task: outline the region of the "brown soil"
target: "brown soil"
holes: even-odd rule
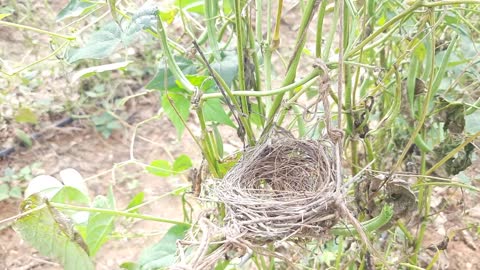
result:
[[[6,160],[0,161],[0,168],[8,166],[21,167],[38,161],[42,163],[42,169],[45,174],[55,175],[61,170],[67,168],[73,168],[77,170],[87,179],[91,197],[106,194],[109,186],[113,187],[118,209],[124,209],[135,194],[141,191],[145,191],[145,202],[174,189],[177,185],[186,184],[186,178],[171,178],[167,179],[154,176],[144,172],[140,166],[132,164],[116,169],[114,175],[110,172],[114,165],[129,160],[130,141],[132,130],[128,128],[114,134],[110,139],[106,140],[93,129],[76,123],[74,127],[63,128],[52,132],[48,139],[40,139],[31,150],[26,150],[15,153]],[[149,236],[110,241],[104,246],[96,257],[97,269],[115,269],[122,263],[128,261],[136,261],[140,252],[146,247],[157,242],[171,225],[163,223],[143,221],[132,224],[121,219],[117,222],[116,231],[128,235],[136,234]],[[170,159],[170,155],[177,156],[183,153],[191,156],[194,161],[198,161],[199,153],[192,140],[185,135],[181,141],[177,140],[175,130],[168,121],[166,119],[152,122],[139,128],[138,135],[154,142],[160,142],[156,145],[137,139],[134,154],[136,159],[146,164],[155,159]],[[10,228],[4,228],[0,233],[0,269],[62,269],[58,265],[41,256],[20,239],[18,235]],[[181,202],[179,197],[169,196],[163,199],[158,200],[142,209],[141,213],[177,220],[182,220]],[[19,201],[10,200],[0,203],[0,220],[13,216],[17,214]],[[153,115],[156,105],[142,108],[142,116],[136,116],[143,120]],[[156,103],[156,97],[151,96],[152,103]]]

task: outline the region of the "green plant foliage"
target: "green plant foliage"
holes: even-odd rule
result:
[[[473,134],[480,131],[480,113],[477,112],[466,116],[465,117],[465,131],[468,133]]]
[[[167,268],[174,263],[175,259],[176,247],[176,241],[183,238],[186,232],[190,227],[185,225],[175,225],[169,229],[165,236],[156,244],[150,247],[145,249],[141,254],[139,259],[138,264],[140,270],[166,269]]]
[[[67,58],[69,62],[74,62],[83,59],[101,59],[106,57],[110,55],[115,52],[122,41],[122,35],[124,35],[118,24],[114,22],[110,22],[102,27],[98,31],[93,33],[84,47],[76,49],[71,48],[68,52]]]
[[[15,129],[15,134],[16,138],[20,141],[22,145],[28,148],[30,148],[33,144],[31,137],[26,133],[23,130],[19,129]]]
[[[25,107],[23,107],[17,110],[15,117],[15,121],[19,123],[23,123],[36,124],[38,123],[38,118],[36,114],[29,108]]]
[[[172,167],[170,163],[168,161],[164,160],[155,160],[150,163],[150,165],[146,167],[146,170],[150,173],[157,176],[163,177],[167,177],[171,175],[172,171]]]
[[[139,211],[138,209],[132,210],[128,210],[135,207],[143,203],[145,194],[142,190],[142,192],[137,193],[131,200],[128,205],[126,209],[130,212],[133,213],[138,213]]]
[[[182,154],[174,160],[173,164],[165,160],[155,160],[151,162],[149,166],[146,167],[147,171],[152,174],[158,176],[162,177],[166,177],[179,174],[192,167],[192,162],[190,158],[186,155]]]
[[[87,205],[90,203],[90,199],[87,194],[85,194],[77,188],[69,186],[64,186],[53,196],[51,200],[52,202],[67,203],[78,203]]]
[[[192,167],[192,163],[191,159],[187,155],[183,154],[176,158],[173,164],[173,172],[174,174],[178,174]]]
[[[225,110],[220,101],[220,99],[211,99],[204,102],[203,114],[204,113],[205,121],[210,121],[228,125],[234,128],[236,128],[234,124],[230,118],[225,111]]]
[[[68,62],[74,62],[83,59],[101,59],[107,57],[116,52],[119,46],[127,47],[133,42],[141,31],[154,25],[156,25],[156,17],[157,9],[155,8],[146,7],[139,10],[138,13],[133,15],[131,21],[121,24],[114,21],[107,23],[91,35],[87,43],[83,47],[69,50],[67,56]]]
[[[30,165],[24,167],[19,170],[18,171],[10,167],[6,167],[3,171],[3,175],[0,179],[0,201],[11,198],[20,199],[22,198],[23,187],[25,182],[30,180],[33,178],[32,174],[32,170],[36,169],[40,167],[41,163],[37,162]]]
[[[238,57],[236,53],[231,51],[226,51],[220,61],[216,61],[211,64],[211,67],[217,72],[218,72],[227,85],[231,85],[236,77],[237,77],[238,71]]]
[[[15,230],[29,243],[37,249],[42,254],[53,258],[59,261],[63,266],[65,270],[93,270],[94,266],[86,251],[84,249],[84,243],[79,234],[73,229],[73,225],[71,221],[48,204],[42,209],[31,213],[18,219],[14,225]],[[22,202],[21,207],[22,212],[36,208],[44,203],[40,197],[33,195]]]
[[[101,114],[96,116],[92,116],[92,120],[95,125],[96,130],[102,134],[105,138],[109,138],[114,130],[120,129],[122,126],[118,120],[108,112],[105,112]]]
[[[88,220],[86,235],[86,242],[89,248],[90,252],[90,256],[94,256],[98,251],[103,244],[107,241],[110,234],[114,228],[114,222],[116,217],[110,214],[106,213],[91,213]],[[92,207],[97,208],[110,209],[115,210],[115,203],[113,195],[111,188],[108,197],[100,196],[96,197],[93,202]]]
[[[58,14],[57,17],[57,21],[60,21],[69,18],[73,17],[77,17],[83,15],[97,7],[97,5],[101,4],[102,3],[98,1],[86,0],[70,0],[66,7],[61,10]]]
[[[162,106],[167,116],[176,128],[178,138],[181,138],[185,128],[185,123],[188,121],[190,104],[190,100],[181,94],[171,93],[166,94],[162,95]]]
[[[158,70],[156,74],[152,80],[144,87],[148,89],[163,90],[167,90],[175,92],[176,91],[182,91],[177,85],[174,76],[171,71],[167,68],[166,62],[161,62],[158,66]],[[175,60],[177,64],[181,70],[184,74],[193,74],[196,72],[196,68],[192,61],[186,58],[179,56],[175,56]]]
[[[175,5],[187,11],[197,13],[201,15],[205,15],[204,2],[203,0],[176,0],[175,3]]]

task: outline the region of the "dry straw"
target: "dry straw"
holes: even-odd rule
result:
[[[336,191],[336,173],[332,143],[325,140],[300,140],[289,137],[277,137],[246,151],[242,158],[234,168],[230,170],[214,191],[216,195],[226,208],[225,226],[227,235],[236,236],[241,235],[250,241],[263,241],[278,240],[295,237],[320,237],[337,222],[338,217],[335,205],[339,195]]]

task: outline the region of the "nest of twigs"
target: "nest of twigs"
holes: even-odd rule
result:
[[[226,207],[225,228],[229,228],[231,236],[241,237],[249,240],[263,241],[278,240],[294,237],[320,237],[337,222],[339,217],[337,207],[339,193],[336,192],[336,176],[334,148],[331,142],[326,140],[301,140],[288,137],[273,140],[254,147],[246,151],[236,166],[230,170],[215,190],[218,198]]]

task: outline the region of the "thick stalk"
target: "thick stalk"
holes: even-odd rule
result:
[[[297,70],[300,59],[306,40],[308,26],[309,26],[318,3],[316,0],[309,0],[306,7],[302,17],[302,21],[296,41],[295,50],[293,55],[290,60],[285,78],[281,86],[286,86],[293,83],[295,80]],[[262,137],[268,134],[272,128],[274,123],[275,117],[282,102],[285,93],[281,93],[276,96],[267,117],[266,126],[262,134]]]

